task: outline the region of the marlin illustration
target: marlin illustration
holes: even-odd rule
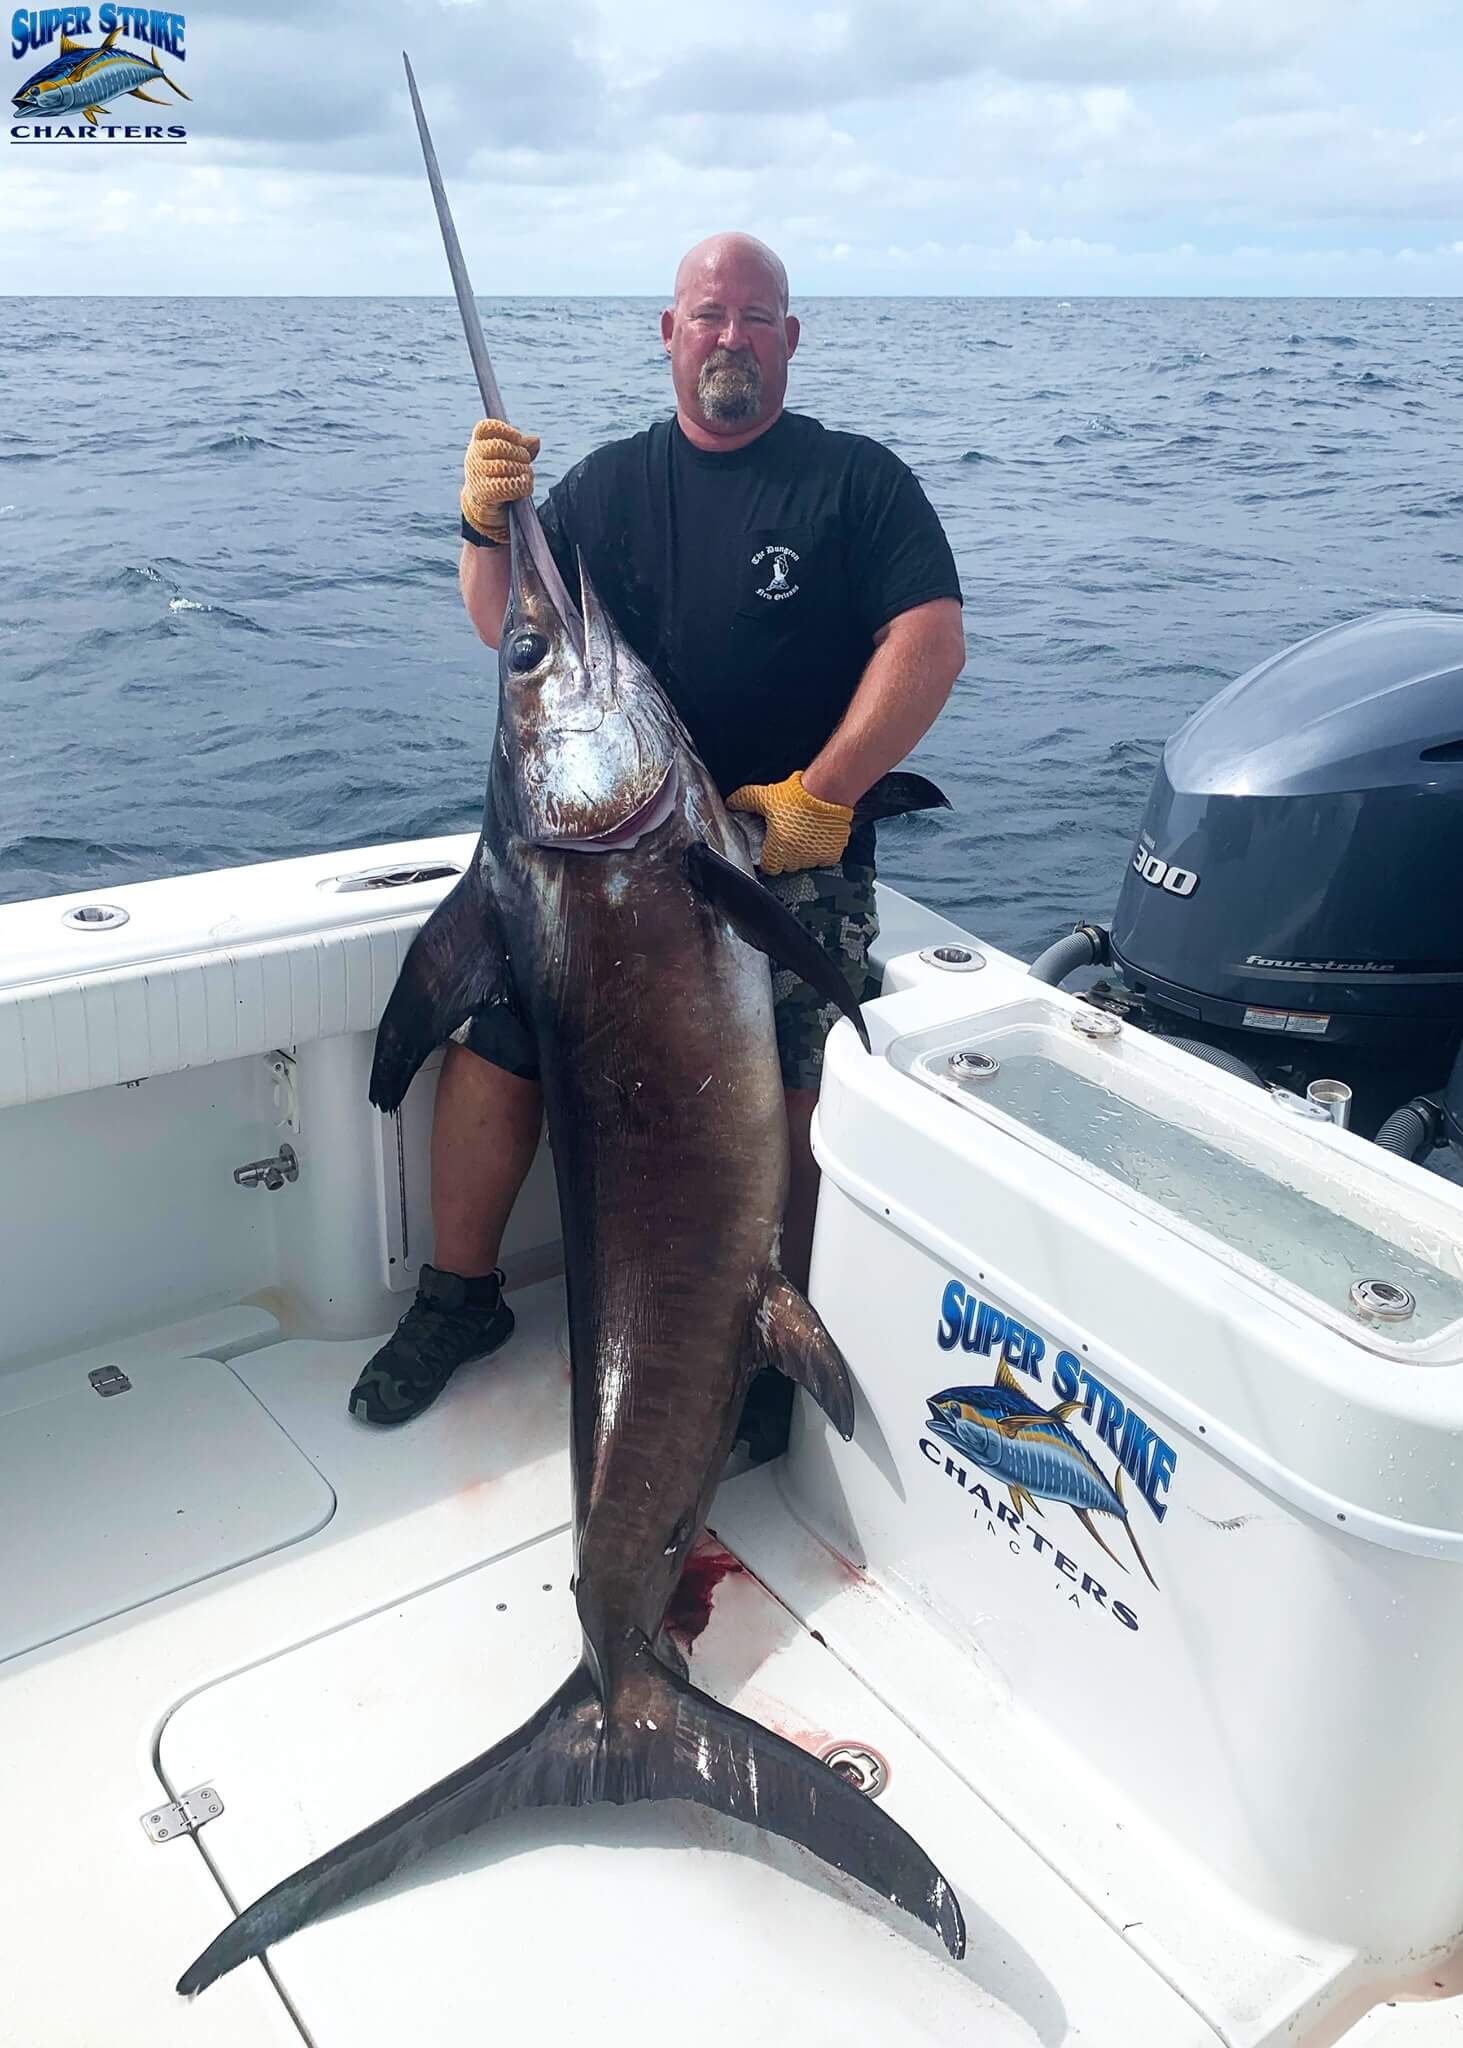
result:
[[[1008,1487],[1012,1505],[1018,1513],[1041,1512],[1037,1498],[1068,1504],[1099,1547],[1123,1569],[1127,1568],[1104,1540],[1090,1518],[1093,1513],[1111,1514],[1121,1520],[1143,1571],[1157,1591],[1157,1584],[1138,1544],[1122,1493],[1120,1466],[1110,1484],[1066,1423],[1069,1416],[1084,1405],[1080,1399],[1066,1400],[1050,1410],[1042,1409],[1023,1389],[1004,1360],[998,1366],[994,1384],[951,1388],[928,1398],[930,1431]]]
[[[25,82],[12,98],[16,110],[28,114],[61,114],[81,110],[89,124],[95,127],[100,109],[124,93],[153,104],[169,105],[141,88],[149,80],[164,83],[186,100],[191,97],[164,73],[154,48],[149,57],[114,47],[119,30],[115,27],[99,46],[87,47],[62,34],[59,55]]]

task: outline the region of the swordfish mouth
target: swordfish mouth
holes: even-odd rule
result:
[[[589,836],[568,834],[543,837],[538,843],[557,850],[595,854],[608,854],[627,850],[664,824],[675,811],[679,792],[679,777],[676,765],[672,760],[655,792],[609,830]]]

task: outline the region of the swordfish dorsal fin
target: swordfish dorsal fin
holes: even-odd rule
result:
[[[780,1274],[773,1274],[754,1312],[754,1325],[762,1357],[810,1394],[845,1441],[852,1439],[854,1415],[853,1393],[845,1359],[812,1304]]]
[[[84,49],[84,45],[71,37],[63,31],[59,40],[59,53],[66,54]]]
[[[699,841],[685,850],[685,871],[694,891],[721,913],[742,940],[809,983],[824,1000],[835,1004],[856,1028],[866,1051],[871,1050],[868,1032],[856,1000],[839,966],[774,894],[763,885],[705,843]]]
[[[907,771],[894,771],[880,778],[854,805],[854,823],[859,824],[923,810],[951,807],[948,799],[938,787],[922,775]]]

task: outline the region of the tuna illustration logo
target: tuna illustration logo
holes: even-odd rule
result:
[[[1092,1514],[1112,1515],[1121,1521],[1149,1583],[1158,1586],[1139,1546],[1123,1496],[1121,1467],[1115,1467],[1111,1484],[1066,1424],[1069,1416],[1083,1406],[1081,1399],[1061,1402],[1051,1410],[1042,1409],[1022,1388],[1005,1362],[999,1363],[994,1384],[950,1388],[928,1399],[930,1432],[1008,1488],[1013,1508],[1023,1516],[1029,1509],[1039,1514],[1038,1500],[1056,1501],[1070,1507],[1095,1543],[1123,1569],[1127,1569],[1092,1523]]]
[[[63,115],[80,111],[89,125],[96,127],[99,112],[108,102],[125,94],[161,107],[173,104],[143,89],[147,83],[163,83],[185,100],[191,97],[163,71],[155,49],[147,56],[116,47],[119,29],[114,27],[99,46],[87,47],[62,34],[59,55],[28,79],[12,98],[17,112],[26,115]]]

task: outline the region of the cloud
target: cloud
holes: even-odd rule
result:
[[[682,249],[713,228],[743,225],[781,249],[798,290],[1140,290],[1445,289],[1463,182],[1463,125],[1450,102],[1463,29],[1435,0],[1028,0],[855,0],[799,13],[779,0],[742,0],[735,13],[673,10],[669,0],[426,0],[405,19],[381,0],[322,0],[303,18],[291,0],[222,0],[188,22],[186,150],[31,149],[10,159],[0,245],[9,290],[442,292],[445,280],[398,55],[407,37],[464,242],[483,290],[663,293]]]
[[[1022,0],[907,0],[893,8],[884,0],[856,0],[839,16],[815,17],[816,27],[791,34],[785,8],[751,0],[737,11],[737,40],[703,44],[670,60],[642,89],[650,111],[707,110],[759,112],[835,106],[885,97],[892,88],[940,85],[994,70],[1016,79],[1090,83],[1222,77],[1271,65],[1301,52],[1318,31],[1357,9],[1363,0],[1287,0],[1164,0]]]

